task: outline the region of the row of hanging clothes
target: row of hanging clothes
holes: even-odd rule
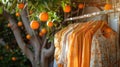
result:
[[[119,47],[120,47],[117,41],[118,37],[117,33],[108,26],[107,22],[103,21],[88,21],[90,22],[81,23],[77,23],[71,24],[59,31],[55,34],[54,38],[55,52],[54,56],[57,66],[55,67],[120,67],[120,60],[119,62],[120,56],[120,51]]]

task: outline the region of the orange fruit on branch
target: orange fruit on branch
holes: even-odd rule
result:
[[[28,40],[32,37],[28,34],[27,33],[26,37]]]
[[[11,27],[11,24],[9,23],[8,22],[7,27]]]
[[[84,8],[84,4],[79,4],[78,7],[79,9],[83,9]]]
[[[44,34],[41,32],[39,32],[39,36],[42,37]]]
[[[112,9],[112,5],[110,4],[105,4],[104,9],[106,10],[108,10]]]
[[[19,17],[20,15],[19,11],[18,13],[17,11],[16,16]]]
[[[53,22],[49,21],[51,22],[47,22],[47,26],[49,27],[53,27]]]
[[[71,6],[69,5],[65,5],[67,6],[63,7],[63,11],[66,13],[69,13],[71,10]]]
[[[30,16],[33,12],[31,9],[29,12]]]
[[[16,57],[12,57],[11,59],[12,61],[16,61],[18,59]]]
[[[19,5],[18,3],[18,8],[21,9],[25,8],[24,7],[24,3],[20,3]]]
[[[38,29],[40,25],[38,21],[34,20],[32,22],[31,20],[30,27],[34,30]]]
[[[41,21],[46,22],[48,20],[49,16],[47,12],[42,12],[41,14],[40,12],[39,18]]]
[[[46,34],[47,32],[48,31],[44,28],[42,28],[41,31],[42,34]]]
[[[20,27],[23,25],[22,22],[19,21],[18,24],[19,28]]]

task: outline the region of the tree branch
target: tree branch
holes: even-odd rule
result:
[[[21,11],[20,15],[21,13],[21,17],[23,21],[23,23],[27,32],[28,33],[32,36],[31,37],[30,41],[34,49],[35,57],[35,63],[36,61],[38,65],[40,62],[39,63],[40,59],[40,56],[39,58],[40,54],[40,41],[39,43],[40,38],[39,40],[38,37],[34,31],[30,28],[30,22],[28,16],[27,10],[27,6]]]
[[[26,47],[26,43],[23,41],[20,31],[17,26],[15,19],[8,13],[4,10],[4,11],[3,15],[4,13],[3,17],[4,15],[8,20],[12,26],[11,28],[13,32],[15,37],[18,44],[18,45],[23,52],[28,58],[32,63],[34,56],[32,52],[29,48]]]
[[[23,23],[28,34],[29,33],[31,35],[33,35],[33,31],[30,27],[30,22],[28,17],[27,16],[27,10],[25,9],[23,10],[22,10],[20,14],[21,14],[21,17],[23,21]]]
[[[42,48],[45,48],[45,46],[47,43],[47,37],[46,37],[42,46]]]
[[[54,51],[54,43],[51,43],[50,48],[49,49],[43,48],[43,52],[45,57],[51,57],[49,56],[53,55]]]

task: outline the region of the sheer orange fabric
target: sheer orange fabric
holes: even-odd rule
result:
[[[86,30],[85,33],[83,40],[83,48],[82,52],[83,50],[82,55],[82,62],[81,67],[90,67],[90,59],[91,51],[90,53],[91,48],[91,44],[93,35],[96,30],[100,27],[101,23],[99,22],[94,22],[90,27],[89,25],[89,29]]]
[[[69,37],[70,42],[69,40],[70,44],[69,42],[69,50],[67,55],[68,59],[68,66],[66,67],[74,67],[74,61],[75,61],[74,57],[76,56],[76,59],[78,55],[75,55],[76,53],[73,55],[74,51],[74,44],[72,44],[76,42],[74,42],[75,40],[73,38],[73,32]],[[84,25],[79,25],[74,31],[74,32],[78,29],[79,29]],[[76,39],[76,41],[77,41],[77,40]],[[77,48],[76,47],[76,49],[77,49]],[[77,65],[77,62],[76,63]]]
[[[83,25],[78,27],[78,29],[77,27],[75,31],[74,29],[74,31],[70,37],[71,42],[70,42],[69,46],[70,44],[69,48],[68,57],[68,66],[66,67],[80,67],[79,61],[80,63],[79,56],[80,52],[83,53],[80,51],[79,52],[79,48],[78,50],[79,46],[81,46],[80,48],[82,49],[82,45],[80,45],[78,45],[79,42],[77,41],[79,41],[83,42],[81,40],[83,39],[79,39],[75,36],[77,35],[81,33],[82,33],[82,31],[91,23],[87,23],[83,24]]]

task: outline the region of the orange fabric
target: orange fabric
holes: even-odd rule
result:
[[[83,45],[83,41],[84,35],[83,37],[85,29],[87,29],[87,27],[92,23],[87,23],[84,28],[80,30],[77,32],[76,31],[76,35],[75,33],[77,39],[78,39],[77,43],[78,42],[77,46],[78,44],[78,67],[81,67],[82,59],[81,61],[82,57],[82,51],[83,47],[82,49]]]
[[[69,37],[71,42],[70,42],[69,46],[70,44],[69,48],[68,57],[68,66],[66,67],[80,67],[79,64],[80,66],[79,61],[79,53],[82,52],[78,50],[80,49],[78,49],[80,45],[78,45],[79,41],[81,40],[83,39],[78,40],[80,39],[76,38],[76,34],[80,34],[89,24],[90,23],[86,23],[81,26],[78,26],[74,31],[72,34],[73,35],[69,35],[71,36]],[[81,47],[80,47],[81,49],[83,48]],[[78,32],[80,33],[77,33]],[[81,41],[81,42],[82,42],[83,41]]]
[[[94,31],[98,31],[97,30],[101,25],[103,23],[97,22],[94,23],[96,24],[91,25],[88,32],[86,29],[86,32],[84,36],[83,42],[83,46],[82,59],[82,63],[81,67],[90,67],[90,62],[91,48],[92,38],[94,33],[96,32]]]
[[[76,55],[76,53],[74,51],[74,44],[72,44],[76,42],[74,41],[78,41],[72,38],[74,37],[72,33],[69,37],[70,42],[69,46],[68,57],[68,66],[66,67],[75,67],[74,63],[75,61],[74,57],[76,56],[76,59],[78,55]],[[78,28],[82,27],[81,26],[80,24],[74,31]],[[74,52],[74,56],[73,54]],[[76,47],[76,49],[77,49],[77,48]],[[77,62],[76,63],[77,65]]]
[[[87,27],[89,28],[86,28],[81,36],[82,36],[82,43],[83,41],[82,45],[83,43],[82,50],[82,55],[81,59],[82,63],[81,61],[81,66],[79,67],[89,67],[89,63],[86,63],[87,62],[89,61],[88,57],[89,59],[89,55],[90,53],[89,52],[85,53],[85,50],[88,51],[90,46],[89,45],[87,46],[86,44],[90,44],[89,39],[90,41],[90,34],[87,38],[86,36],[86,40],[85,38],[86,32],[90,32],[88,31],[95,25],[95,21],[94,23],[92,23]],[[86,65],[85,63],[86,66],[84,66],[84,60],[85,61]],[[85,43],[84,45],[84,41],[86,41]],[[86,56],[86,54],[87,54],[87,55]]]

